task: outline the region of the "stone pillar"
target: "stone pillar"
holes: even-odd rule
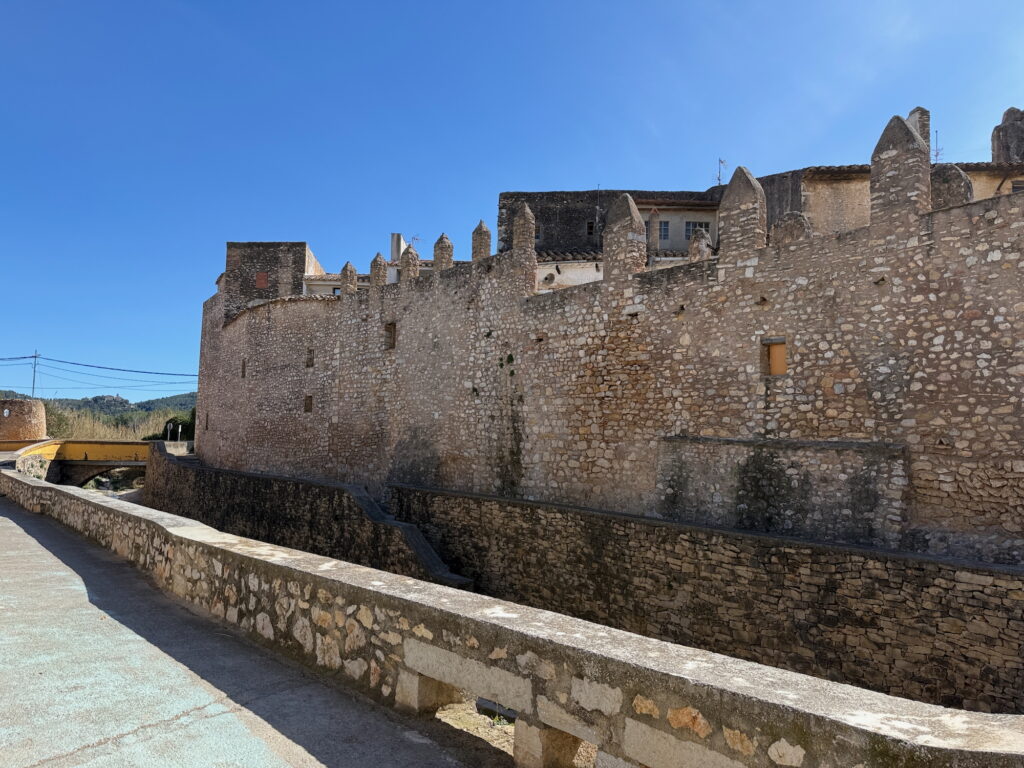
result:
[[[535,247],[536,224],[534,215],[527,204],[523,202],[517,204],[513,214],[512,229],[512,244],[511,253],[506,257],[516,270],[521,272],[523,280],[523,295],[528,296],[533,295],[536,290],[537,261]]]
[[[342,285],[342,293],[349,294],[357,292],[358,278],[356,270],[350,262],[346,262],[341,271]]]
[[[395,695],[395,707],[401,711],[417,714],[423,714],[435,712],[443,706],[461,701],[463,697],[457,689],[450,685],[405,669],[399,669]]]
[[[572,768],[575,756],[580,744],[580,739],[568,733],[554,729],[542,724],[529,723],[521,716],[515,721],[513,755],[515,768]]]
[[[932,205],[933,210],[963,205],[974,200],[973,184],[967,174],[958,165],[942,163],[932,166],[930,177]]]
[[[647,250],[644,223],[631,196],[623,193],[614,203],[608,212],[606,225],[603,235],[603,247],[604,281],[620,282],[628,280],[632,274],[643,271],[647,257]]]
[[[653,209],[650,214],[647,226],[647,263],[648,267],[653,267],[657,254],[660,249],[660,215],[657,209]]]
[[[472,260],[477,261],[491,256],[491,233],[482,219],[472,233]]]
[[[446,234],[442,233],[434,245],[433,256],[433,268],[435,272],[441,270],[450,268],[454,262],[453,255],[454,251],[452,243]]]
[[[765,247],[767,231],[767,206],[764,192],[760,184],[745,167],[740,166],[736,168],[723,196],[719,209],[719,256],[748,254],[752,257],[755,250]]]
[[[420,260],[418,254],[415,250],[412,245],[408,245],[401,256],[399,267],[400,273],[400,282],[405,283],[419,276],[420,270]]]
[[[883,237],[893,237],[905,230],[916,229],[916,219],[931,210],[930,160],[927,145],[905,119],[894,115],[886,126],[872,154],[870,186],[871,225]]]
[[[370,271],[370,283],[371,287],[381,287],[387,284],[387,263],[379,251],[371,262]]]

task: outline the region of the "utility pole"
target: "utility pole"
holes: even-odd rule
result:
[[[723,158],[718,158],[717,184],[722,185],[722,173],[723,169],[727,167],[726,163]]]
[[[33,366],[32,387],[32,391],[31,395],[33,399],[35,398],[36,382],[36,378],[37,366],[39,357],[38,350],[35,350],[33,357]]]

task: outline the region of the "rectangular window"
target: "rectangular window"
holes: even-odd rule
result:
[[[644,221],[645,231],[645,236],[649,237],[650,229],[650,220],[646,220]]]
[[[255,273],[255,289],[267,289],[269,286],[269,273],[265,271]]]
[[[787,374],[788,367],[785,337],[772,337],[762,339],[763,356],[763,372],[770,376],[779,376]]]
[[[241,378],[245,378],[246,376],[246,360],[242,358],[241,365]]]
[[[310,368],[314,366],[314,351],[312,348],[308,348],[306,354],[305,367]]]
[[[312,412],[313,408],[313,398],[311,395],[307,395],[304,397],[304,401],[303,408],[304,412],[308,413]]]
[[[710,222],[698,221],[685,221],[685,239],[690,240],[696,230],[700,229],[710,234]]]
[[[670,222],[666,221],[659,221],[659,239],[663,241],[669,240],[670,234]]]
[[[1024,192],[1024,180],[1017,180],[1011,182],[1011,192],[1014,193]]]
[[[535,243],[539,243],[541,239],[541,227],[538,223],[535,227]]]
[[[586,232],[588,237],[593,236],[595,231],[595,221],[588,221],[586,224]]]
[[[397,327],[395,322],[385,323],[384,330],[384,348],[388,350],[396,348],[397,332]]]
[[[339,287],[334,287],[332,290],[333,296],[337,296],[341,295],[341,288]]]

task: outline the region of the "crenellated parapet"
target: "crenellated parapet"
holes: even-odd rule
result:
[[[342,282],[342,289],[345,294],[351,294],[356,292],[358,287],[358,275],[356,269],[350,262],[346,262],[340,274]]]
[[[370,269],[370,284],[371,288],[381,288],[387,284],[387,263],[382,254],[378,252],[371,262]]]

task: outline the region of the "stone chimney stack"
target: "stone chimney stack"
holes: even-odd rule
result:
[[[725,191],[719,209],[719,255],[747,253],[766,246],[767,224],[767,208],[765,194],[760,184],[744,166],[738,166],[735,171]]]
[[[371,287],[382,287],[387,284],[387,263],[379,251],[371,262],[370,271],[370,283]]]
[[[647,260],[647,248],[644,224],[639,212],[631,196],[623,193],[613,204],[609,210],[603,235],[603,252],[604,278],[605,282],[628,280],[632,274],[643,271]]]
[[[1024,162],[1024,111],[1010,107],[1003,115],[1002,122],[993,129],[992,136],[992,161],[996,163],[1017,163]]]
[[[435,272],[453,267],[454,260],[453,256],[454,252],[453,246],[450,240],[446,234],[442,233],[434,245],[433,258],[433,268]]]
[[[400,282],[405,283],[419,276],[420,272],[420,260],[418,254],[412,245],[408,245],[402,254],[399,267],[400,271]]]
[[[491,256],[491,232],[482,219],[472,233],[472,260],[477,261]]]
[[[897,236],[904,230],[917,229],[911,221],[931,211],[931,167],[928,147],[908,121],[895,115],[886,126],[872,154],[870,184],[871,226],[885,230],[885,237]]]
[[[343,293],[349,294],[357,292],[357,271],[350,262],[346,262],[341,271],[342,285]]]

